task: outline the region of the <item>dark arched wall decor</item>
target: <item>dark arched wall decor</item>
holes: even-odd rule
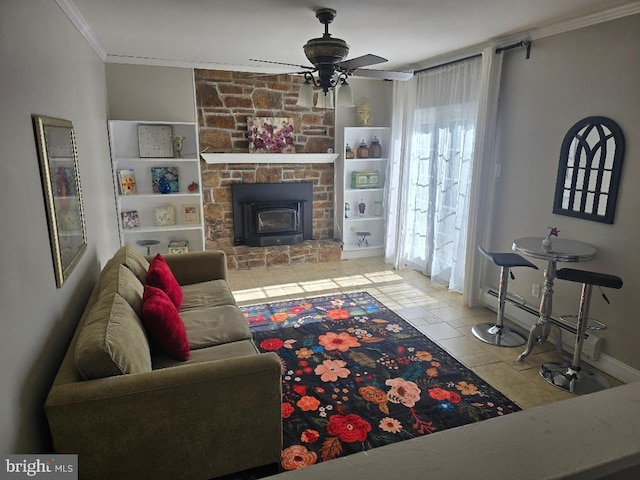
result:
[[[562,144],[556,186],[553,213],[605,223],[613,223],[624,152],[624,137],[622,131],[616,122],[609,118],[601,116],[593,116],[582,119],[572,126],[565,136]]]

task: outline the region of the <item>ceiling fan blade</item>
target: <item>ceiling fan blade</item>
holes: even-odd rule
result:
[[[405,81],[410,79],[414,76],[412,72],[405,72],[391,71],[368,69],[359,68],[352,72],[353,77],[354,76],[374,78],[386,80],[394,80]]]
[[[246,77],[248,79],[265,78],[278,76],[283,75],[301,75],[308,72],[304,71],[289,71],[291,72],[273,73],[256,74]]]
[[[366,66],[387,62],[388,60],[382,57],[375,55],[371,54],[367,54],[362,56],[340,62],[335,65],[345,70],[351,70]]]
[[[291,66],[304,69],[315,70],[315,67],[311,66],[307,66],[281,62],[265,60],[255,59],[249,59],[249,61],[252,61],[266,63],[281,65]]]

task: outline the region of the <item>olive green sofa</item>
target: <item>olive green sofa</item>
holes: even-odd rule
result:
[[[141,317],[143,287],[149,260],[131,247],[122,247],[105,265],[85,309],[44,405],[55,452],[78,454],[79,479],[207,479],[263,465],[279,462],[282,442],[281,403],[281,363],[275,353],[258,353],[245,320],[226,283],[226,257],[221,251],[194,252],[164,256],[185,297],[179,314],[184,322],[191,350],[188,361],[177,361],[157,350],[145,331]]]

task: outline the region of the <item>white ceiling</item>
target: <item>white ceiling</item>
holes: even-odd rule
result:
[[[62,7],[80,14],[79,20],[85,36],[92,37],[97,50],[101,49],[106,62],[185,66],[246,71],[274,71],[272,66],[249,61],[255,58],[308,66],[302,47],[308,39],[322,36],[324,26],[314,17],[317,8],[334,8],[338,15],[328,29],[333,36],[344,39],[350,46],[350,59],[370,52],[390,60],[374,68],[406,70],[427,63],[429,59],[496,39],[506,38],[565,22],[577,22],[583,15],[604,18],[614,12],[616,16],[637,12],[638,1],[616,0],[57,0]],[[296,71],[285,67],[275,67],[281,72]]]

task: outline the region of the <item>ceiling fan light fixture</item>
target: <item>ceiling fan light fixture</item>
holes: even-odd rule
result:
[[[353,99],[353,93],[351,87],[347,82],[345,78],[340,85],[338,90],[336,103],[337,107],[356,107]]]
[[[310,82],[308,78],[304,82],[300,87],[298,93],[298,97],[296,105],[298,106],[310,108],[313,107],[313,87]]]
[[[319,91],[316,101],[316,108],[327,109],[334,109],[334,104],[333,91],[326,93]]]

